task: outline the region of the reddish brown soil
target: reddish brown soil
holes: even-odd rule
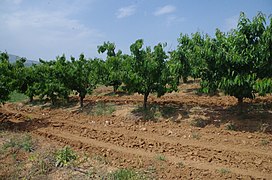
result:
[[[233,179],[272,179],[272,96],[257,98],[252,101],[247,99],[241,114],[236,99],[228,96],[213,96],[197,95],[194,90],[199,86],[194,84],[186,85],[185,90],[176,93],[168,94],[160,98],[152,96],[148,99],[150,107],[157,108],[154,118],[148,122],[138,106],[142,104],[143,97],[139,95],[125,95],[113,96],[107,88],[97,90],[95,95],[86,98],[84,109],[80,111],[77,105],[72,104],[64,108],[54,108],[43,106],[34,106],[23,104],[6,104],[0,110],[0,120],[7,129],[15,129],[30,132],[35,136],[45,138],[51,141],[69,145],[77,149],[93,155],[97,154],[106,157],[109,161],[111,166],[119,168],[125,167],[134,168],[152,175],[156,179],[222,179],[226,178]],[[99,102],[115,104],[116,111],[110,115],[96,116],[87,113]],[[205,122],[205,128],[191,126],[191,121],[199,119]],[[225,129],[228,124],[235,124],[235,131]]]

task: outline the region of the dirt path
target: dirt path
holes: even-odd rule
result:
[[[45,137],[50,140],[69,145],[75,148],[86,151],[94,155],[98,154],[103,156],[108,159],[111,165],[118,167],[130,167],[148,171],[152,171],[156,178],[161,179],[213,179],[226,178],[235,179],[239,178],[244,179],[271,179],[272,175],[272,159],[271,134],[234,131],[228,131],[211,125],[204,128],[191,127],[187,120],[177,124],[171,121],[149,122],[136,122],[129,118],[121,115],[92,116],[67,109],[44,109],[34,106],[6,104],[2,110],[2,114],[9,114],[9,121],[13,123],[13,128],[29,131],[35,135]],[[135,98],[117,97],[89,97],[86,102],[93,103],[98,101],[107,102],[113,102],[117,104],[131,104],[138,103],[140,97],[135,96]],[[268,141],[268,145],[261,145],[260,141],[264,139]],[[160,100],[160,105],[169,100],[169,96],[168,98]],[[188,104],[193,104],[200,101],[188,100]],[[181,103],[177,100],[172,101],[176,104]],[[220,100],[218,105],[222,104]]]

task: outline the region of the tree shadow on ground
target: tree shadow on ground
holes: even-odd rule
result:
[[[174,122],[180,123],[182,119],[188,118],[189,116],[188,112],[186,108],[182,106],[173,104],[167,104],[163,105],[154,103],[150,104],[149,104],[145,110],[142,106],[139,106],[135,109],[132,112],[132,114],[139,118],[142,121],[152,121],[156,122],[157,121],[161,118],[166,119],[168,119]]]
[[[209,120],[206,124],[212,124],[216,126],[216,127],[220,127],[222,124],[227,130],[231,130],[245,132],[260,132],[270,134],[272,134],[272,103],[267,104],[259,103],[244,103],[242,109],[240,105],[236,105],[225,108],[223,107],[216,107],[212,108],[207,111],[207,116],[210,116]]]
[[[47,108],[54,109],[63,109],[75,107],[78,103],[79,105],[79,97],[74,96],[70,96],[72,97],[69,97],[69,101],[62,99],[57,99],[57,100],[53,106],[52,102],[48,99],[47,98],[43,99],[35,99],[31,102],[26,102],[27,105],[34,106],[38,106],[42,108],[43,109]]]

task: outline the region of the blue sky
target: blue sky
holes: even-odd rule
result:
[[[29,59],[36,60],[40,58],[47,60],[53,59],[58,55],[64,54],[68,57],[72,55],[78,57],[80,53],[84,53],[88,58],[103,57],[97,53],[97,45],[101,45],[105,41],[110,41],[115,43],[117,49],[121,49],[125,53],[130,53],[129,46],[138,39],[143,38],[146,46],[153,46],[160,42],[167,42],[166,51],[176,49],[177,39],[181,33],[185,33],[190,34],[199,31],[213,35],[217,27],[225,32],[235,27],[241,11],[245,12],[250,19],[260,11],[268,15],[272,14],[272,0],[163,0],[0,0],[0,51],[6,51],[9,53],[25,57]]]

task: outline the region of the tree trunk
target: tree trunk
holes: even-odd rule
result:
[[[51,101],[52,106],[55,106],[56,102],[55,97],[54,99],[52,96]]]
[[[83,108],[83,103],[84,97],[82,96],[80,96],[80,108]]]
[[[149,93],[145,93],[144,96],[144,101],[143,106],[145,110],[147,107],[147,101]]]
[[[188,82],[188,78],[187,77],[183,77],[183,83],[187,83]]]
[[[239,112],[241,115],[244,111],[243,101],[243,97],[238,97],[238,104]]]
[[[113,86],[114,90],[114,93],[116,93],[118,88],[118,86],[116,85]]]
[[[32,94],[29,98],[29,101],[30,103],[33,102],[33,96]]]

